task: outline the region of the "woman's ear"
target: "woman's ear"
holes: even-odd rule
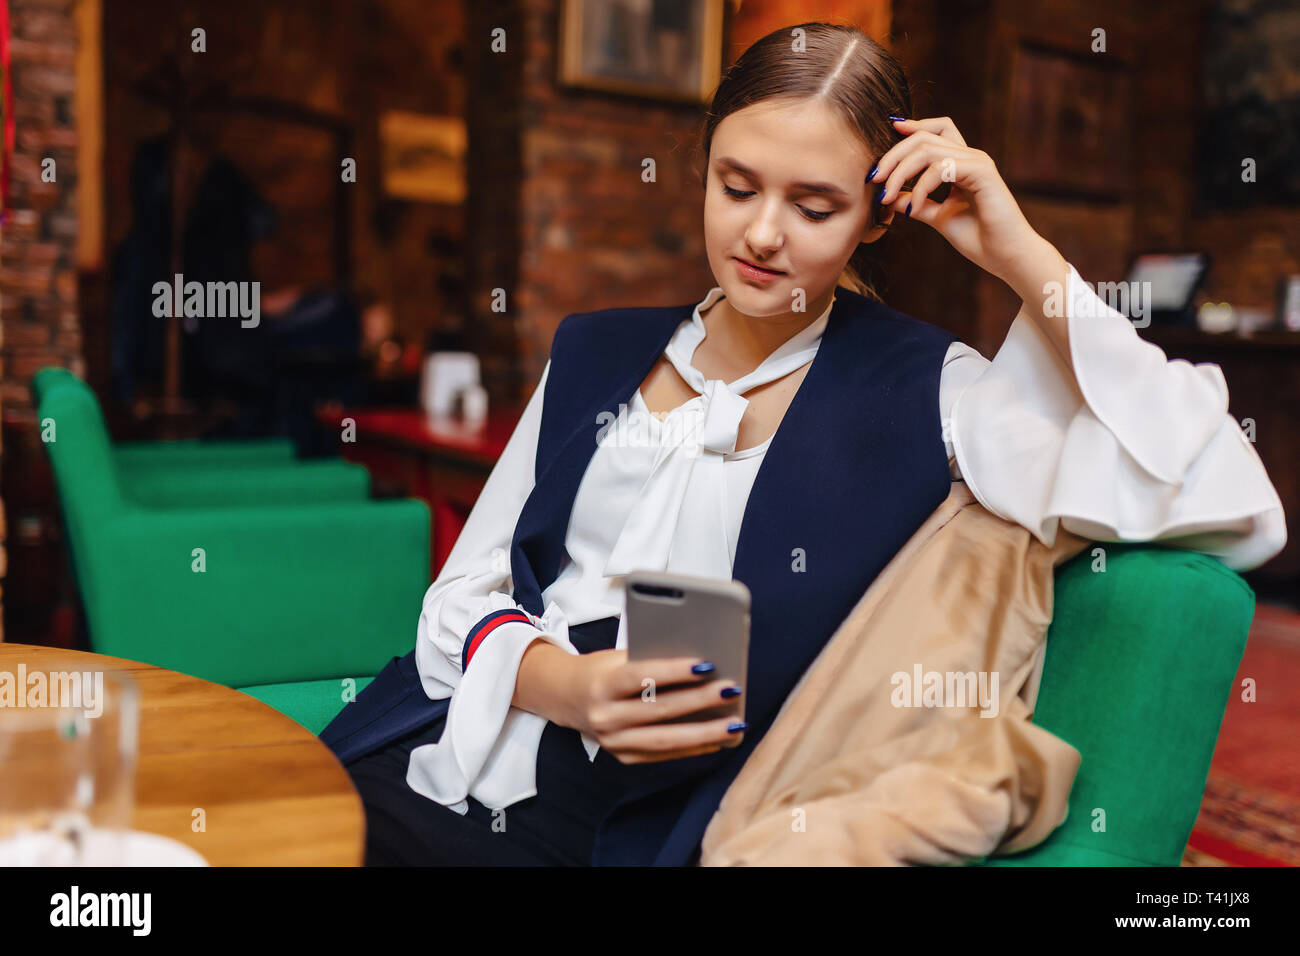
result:
[[[883,223],[872,226],[865,229],[860,240],[863,243],[870,243],[875,241],[882,237],[887,231],[892,222],[895,213],[891,210],[889,214],[889,218]]]

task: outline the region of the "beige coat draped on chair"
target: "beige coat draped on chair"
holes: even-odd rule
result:
[[[1052,614],[1054,569],[1089,543],[1061,529],[1048,548],[1022,527],[997,517],[977,502],[964,483],[954,482],[950,495],[882,571],[788,697],[777,718],[726,793],[703,838],[701,865],[870,865],[949,864],[1027,849],[1045,839],[1066,817],[1070,791],[1081,757],[1075,748],[1031,722]],[[986,698],[956,696],[977,687],[982,674]]]

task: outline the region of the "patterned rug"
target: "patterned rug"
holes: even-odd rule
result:
[[[1243,659],[1226,709],[1201,808],[1181,865],[1188,866],[1300,866],[1300,748],[1296,742],[1300,735],[1300,612],[1274,605],[1258,604]],[[1254,678],[1257,698],[1254,702],[1241,701],[1241,681]]]

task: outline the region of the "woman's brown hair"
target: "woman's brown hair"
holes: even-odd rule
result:
[[[704,159],[700,185],[707,189],[708,162],[712,139],[719,123],[728,115],[771,97],[794,101],[821,100],[840,115],[859,136],[872,155],[880,156],[900,140],[888,116],[911,117],[913,106],[904,70],[887,50],[856,27],[819,22],[808,22],[776,30],[753,43],[725,72],[715,92],[703,126],[700,143]],[[879,301],[879,297],[864,278],[869,260],[867,244],[858,244],[837,284]],[[869,224],[876,225],[877,206],[872,200]]]

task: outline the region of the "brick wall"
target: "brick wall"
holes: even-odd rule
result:
[[[0,247],[0,284],[5,292],[0,307],[4,336],[2,351],[4,366],[0,395],[8,408],[29,406],[28,383],[33,372],[48,363],[80,368],[81,343],[76,304],[76,137],[74,119],[76,38],[71,0],[13,0],[11,7],[13,98],[16,127],[9,218]],[[43,162],[52,158],[54,182],[42,181]]]
[[[9,206],[10,212],[0,242],[0,403],[10,415],[30,409],[28,384],[33,373],[46,364],[60,364],[82,374],[81,335],[77,313],[75,73],[76,39],[72,0],[10,0],[12,90],[16,130]],[[7,575],[7,532],[0,502],[0,580]],[[53,181],[43,181],[44,161],[53,159]]]
[[[518,93],[520,126],[519,255],[517,286],[511,311],[517,314],[523,393],[530,392],[541,373],[556,326],[568,313],[626,306],[682,304],[700,299],[714,283],[703,247],[703,195],[692,161],[704,106],[664,103],[582,89],[561,88],[556,81],[560,3],[549,0],[520,0],[525,55]],[[654,158],[657,182],[642,183],[643,159]]]

